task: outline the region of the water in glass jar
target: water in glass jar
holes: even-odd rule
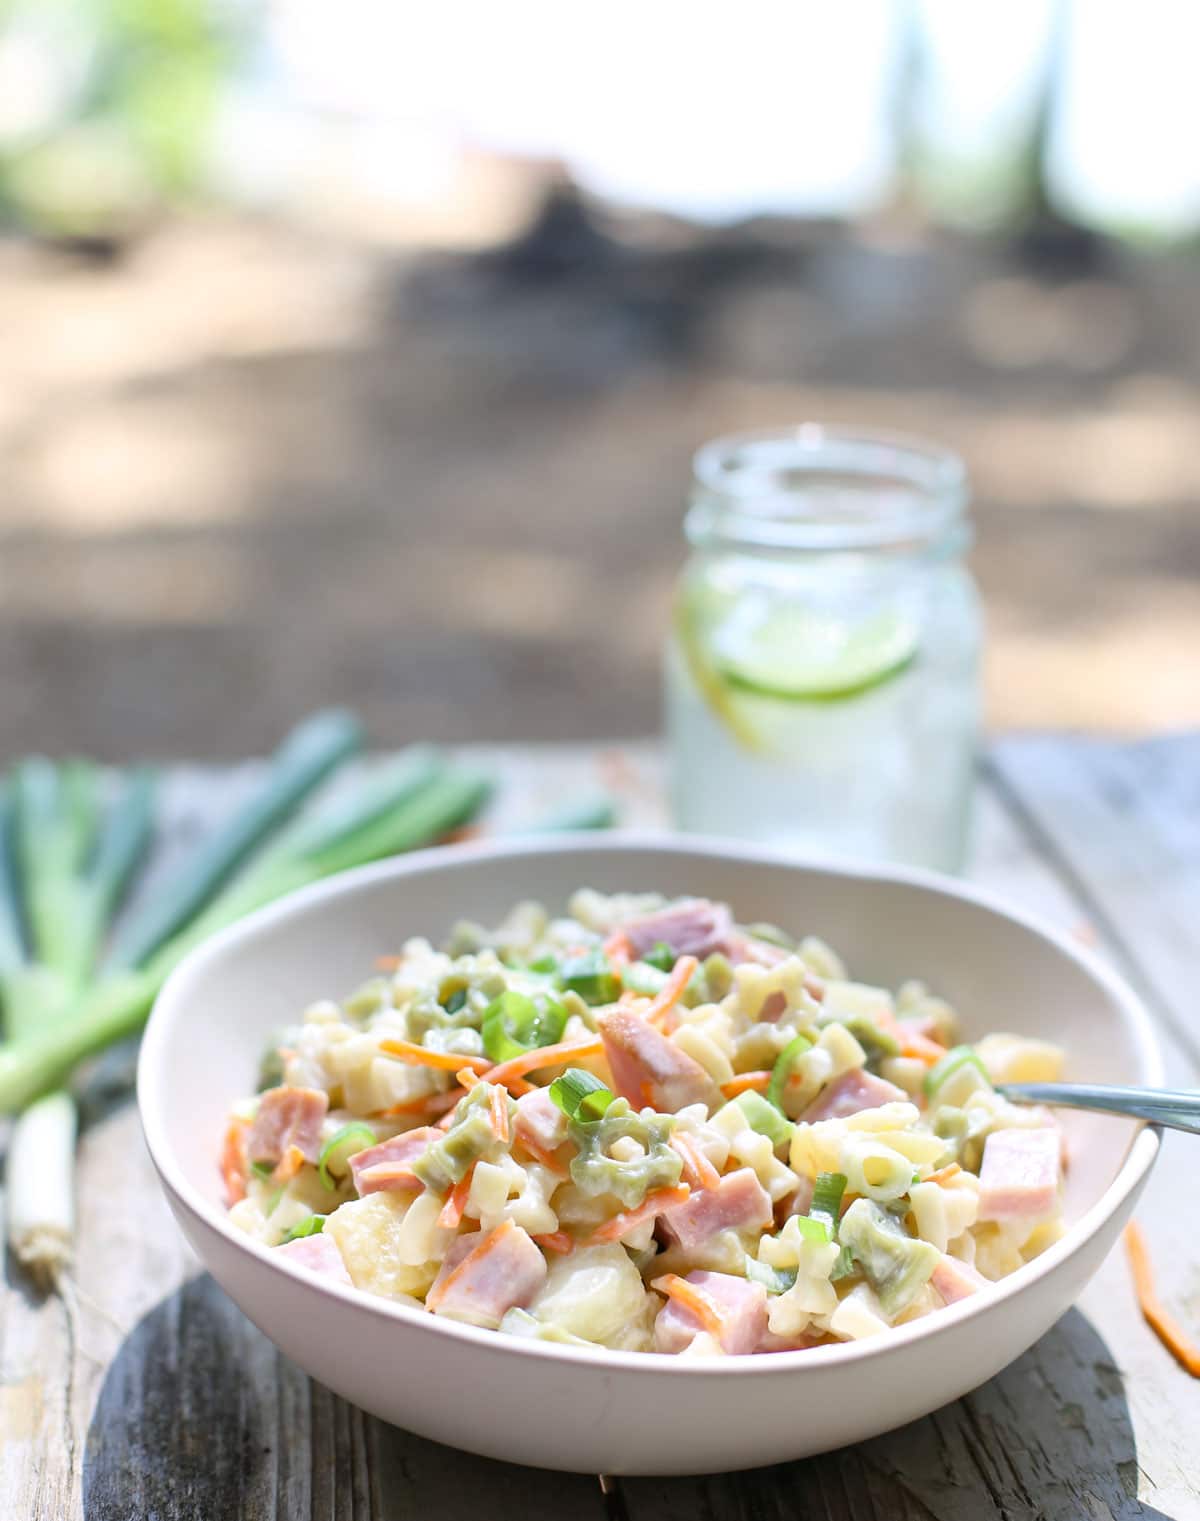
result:
[[[801,535],[801,546],[746,544],[723,517],[719,535],[688,525],[698,552],[681,579],[667,656],[667,712],[675,820],[684,829],[735,836],[791,850],[956,869],[963,865],[978,727],[978,609],[974,588],[955,553],[937,552],[920,540],[838,546],[836,532],[817,550],[811,532]],[[831,517],[805,497],[805,528]]]

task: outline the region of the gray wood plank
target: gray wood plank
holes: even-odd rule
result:
[[[278,1354],[196,1268],[167,1213],[140,1141],[120,1056],[109,1062],[109,1090],[97,1089],[81,1150],[80,1297],[73,1330],[60,1303],[32,1301],[10,1277],[0,1303],[0,1515],[47,1521],[230,1516],[250,1521],[399,1521],[476,1510],[483,1494],[493,1515],[602,1517],[607,1507],[594,1478],[544,1474],[464,1456],[377,1422],[314,1384]],[[931,1418],[853,1449],[754,1473],[694,1480],[624,1480],[607,1497],[609,1518],[817,1516],[833,1521],[942,1521],[1200,1516],[1189,1434],[1200,1429],[1195,1384],[1179,1372],[1136,1316],[1123,1261],[1114,1253],[1076,1310],[1002,1376]],[[1188,803],[1187,750],[1153,758],[1153,808],[1140,846],[1102,837],[1130,831],[1146,766],[1114,792],[1109,757],[1096,783],[1074,780],[1074,744],[1060,741],[1001,747],[985,805],[975,874],[1064,927],[1087,918],[1185,1036],[1181,958],[1196,951],[1194,938],[1167,949],[1154,894],[1168,892],[1175,934],[1185,916],[1191,856],[1173,861],[1171,811]],[[631,822],[660,822],[654,752],[626,747],[607,756],[567,748],[487,750],[506,780],[494,818],[513,826],[590,780],[619,781]],[[171,780],[169,850],[200,832],[254,774],[243,767],[236,773],[180,772]],[[1187,1289],[1185,1238],[1196,1234],[1164,1159],[1165,1192],[1144,1210],[1163,1268],[1177,1249],[1180,1278],[1164,1276],[1164,1288],[1200,1306],[1195,1279]],[[1186,1044],[1167,1038],[1174,1075],[1197,1080]],[[1179,1217],[1173,1236],[1160,1234],[1170,1214]]]

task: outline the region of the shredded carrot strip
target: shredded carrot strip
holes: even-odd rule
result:
[[[665,1294],[693,1314],[713,1337],[719,1341],[725,1330],[725,1319],[721,1309],[706,1292],[674,1273],[661,1276],[651,1281],[651,1287]]]
[[[1125,1228],[1124,1237],[1140,1308],[1145,1319],[1174,1358],[1193,1377],[1200,1378],[1200,1348],[1187,1335],[1158,1299],[1154,1284],[1147,1246],[1141,1228],[1132,1220]]]
[[[604,1048],[600,1038],[563,1042],[543,1047],[535,1047],[491,1068],[487,1073],[487,1080],[492,1083],[499,1083],[513,1091],[528,1091],[532,1085],[527,1084],[523,1090],[513,1089],[513,1080],[523,1078],[525,1073],[547,1067],[562,1065],[574,1058],[585,1058],[602,1054]]]
[[[509,1099],[507,1091],[500,1085],[491,1085],[489,1096],[489,1111],[492,1128],[497,1140],[502,1144],[507,1144],[510,1136],[508,1105]]]
[[[590,1237],[592,1242],[601,1244],[620,1240],[639,1225],[670,1207],[683,1202],[690,1196],[691,1190],[686,1184],[661,1189],[647,1195],[640,1205],[615,1216],[600,1226]]]
[[[632,959],[632,948],[624,932],[616,929],[603,943],[603,950],[610,962],[619,967],[627,965]]]
[[[682,956],[676,963],[663,987],[651,1001],[645,1012],[646,1021],[656,1024],[662,1019],[664,1028],[668,1033],[676,1027],[675,1008],[686,986],[699,964],[694,956]]]
[[[516,1135],[516,1143],[525,1149],[536,1162],[558,1176],[563,1177],[567,1176],[567,1168],[563,1166],[555,1155],[547,1150],[523,1129],[518,1129]]]
[[[378,1118],[389,1118],[413,1115],[427,1115],[436,1116],[454,1108],[463,1095],[455,1089],[448,1092],[429,1094],[392,1106],[378,1113]]]
[[[298,1173],[306,1161],[304,1154],[295,1144],[288,1146],[287,1150],[276,1166],[272,1174],[272,1181],[286,1183]]]
[[[486,1057],[450,1052],[439,1052],[406,1040],[393,1038],[383,1040],[380,1044],[381,1051],[411,1065],[416,1065],[454,1072],[463,1067],[468,1067],[479,1073],[485,1072],[493,1065]]]
[[[687,1134],[676,1132],[668,1143],[682,1158],[684,1165],[684,1175],[691,1186],[708,1190],[717,1189],[721,1180],[720,1173],[696,1142]]]
[[[394,955],[382,955],[377,957],[375,961],[375,966],[377,970],[386,972],[395,970],[401,965],[403,960],[402,956],[393,954]]]
[[[720,1091],[725,1098],[731,1099],[743,1092],[750,1091],[765,1092],[769,1084],[772,1075],[770,1071],[757,1070],[739,1074],[729,1081],[720,1085]]]
[[[454,1185],[437,1217],[437,1226],[449,1229],[456,1229],[461,1222],[471,1186],[475,1164],[472,1164],[462,1179]]]
[[[395,1189],[400,1190],[420,1190],[424,1185],[407,1162],[382,1161],[362,1170],[358,1176],[358,1185],[366,1191]]]
[[[907,1029],[902,1022],[898,1022],[895,1033],[900,1047],[900,1054],[905,1057],[918,1059],[928,1066],[932,1066],[946,1054],[946,1047],[918,1031]]]
[[[569,1255],[574,1249],[575,1243],[573,1238],[567,1233],[563,1231],[539,1234],[532,1237],[535,1243],[547,1250],[562,1255]]]
[[[501,1239],[512,1234],[517,1228],[511,1220],[505,1220],[499,1227],[483,1236],[479,1242],[458,1264],[440,1284],[431,1289],[425,1300],[426,1308],[432,1310],[442,1301],[447,1293],[463,1275],[469,1266],[482,1260],[493,1252]]]
[[[457,826],[439,836],[438,843],[445,845],[456,843],[463,843],[474,839],[481,838],[484,832],[480,825],[469,824]]]
[[[481,1081],[478,1074],[468,1067],[463,1067],[454,1074],[460,1085],[469,1092]]]
[[[226,1190],[227,1202],[230,1207],[247,1196],[247,1180],[246,1138],[250,1122],[234,1116],[227,1127],[219,1163],[219,1170]]]
[[[959,1163],[951,1163],[946,1166],[934,1172],[924,1181],[940,1184],[948,1181],[963,1171]]]

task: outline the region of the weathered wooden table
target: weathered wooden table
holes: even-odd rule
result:
[[[267,1521],[422,1521],[435,1515],[651,1521],[802,1516],[838,1521],[1068,1521],[1165,1516],[1180,1521],[1200,1517],[1200,1385],[1177,1367],[1137,1315],[1124,1255],[1114,1252],[1075,1309],[1003,1375],[925,1420],[862,1445],[790,1465],[722,1477],[612,1482],[510,1467],[457,1453],[376,1421],[317,1386],[275,1351],[196,1266],[170,1218],[140,1140],[125,1053],[92,1088],[91,1115],[82,1141],[78,1297],[75,1309],[31,1295],[10,1265],[0,1305],[0,1521]],[[1127,746],[1050,737],[999,743],[986,765],[973,875],[1045,918],[1096,942],[1146,996],[1157,1019],[1172,1083],[1200,1086],[1200,735]],[[627,794],[626,823],[662,822],[654,752],[635,747],[603,753],[548,749],[486,751],[506,779],[501,812],[512,823],[600,774]],[[1200,1144],[1170,1135],[1141,1209],[1167,1300],[1200,1331]],[[249,772],[179,771],[168,786],[165,858],[233,802]]]

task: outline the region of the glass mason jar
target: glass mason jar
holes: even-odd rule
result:
[[[791,431],[736,436],[712,442],[697,453],[686,533],[694,552],[679,581],[667,665],[667,718],[675,822],[683,830],[730,835],[790,849],[959,870],[964,861],[981,707],[979,683],[981,616],[977,592],[962,559],[969,542],[966,473],[958,458],[915,440],[807,425]]]

